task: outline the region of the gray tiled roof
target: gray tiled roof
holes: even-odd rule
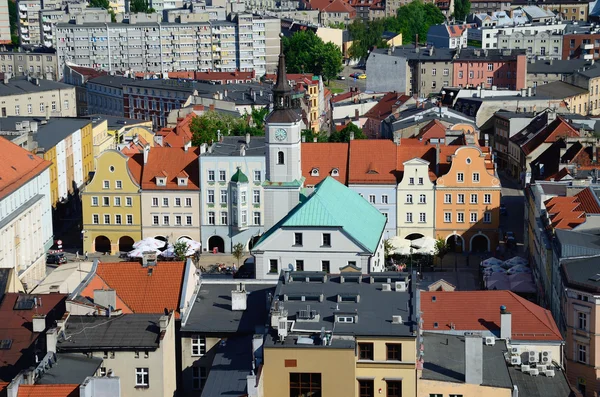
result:
[[[252,355],[252,336],[243,336],[241,337],[229,338],[223,343],[219,344],[216,348],[216,353],[207,379],[202,392],[203,397],[243,396],[247,394],[247,381],[246,377],[251,374],[253,358]]]
[[[538,376],[532,376],[523,372],[512,366],[508,366],[508,371],[513,383],[518,389],[520,396],[529,396],[533,397],[537,396],[542,397],[565,397],[576,396],[571,390],[565,375],[563,371],[557,368],[554,377]]]
[[[66,353],[57,355],[57,362],[48,369],[39,380],[36,381],[36,384],[81,384],[89,376],[93,376],[101,365],[103,361],[100,357],[88,357],[81,353]]]
[[[38,144],[38,148],[50,149],[75,131],[82,128],[91,123],[91,120],[84,118],[60,118],[56,117],[45,120],[44,118],[34,117],[9,116],[9,117],[0,118],[0,131],[16,131],[16,123],[26,121],[37,122],[38,126],[38,130],[33,137]]]
[[[398,46],[394,48],[390,56],[403,57],[410,61],[412,60],[427,61],[451,61],[454,55],[455,50],[447,48],[434,48],[433,52],[430,56],[430,52],[425,48],[420,48],[417,52],[414,45]],[[374,54],[388,55],[388,49],[375,49],[371,52]]]
[[[196,299],[193,303],[188,316],[181,328],[183,332],[222,333],[254,334],[257,328],[264,327],[268,314],[268,295],[274,293],[275,285],[271,283],[257,284],[245,283],[245,289],[248,293],[247,298],[247,309],[243,311],[231,311],[231,291],[235,290],[239,283],[216,282],[214,283],[203,283]]]
[[[573,59],[569,60],[551,60],[553,61],[545,60],[536,60],[535,62],[527,64],[527,73],[530,74],[546,73],[551,74],[572,74],[578,69],[589,63],[589,61],[582,59]]]
[[[425,351],[422,378],[425,379],[447,382],[465,382],[465,344],[463,336],[433,333],[424,333],[423,338]],[[504,354],[507,350],[502,341],[492,346],[483,346],[483,381],[482,385],[512,389],[512,383],[505,363]]]
[[[341,284],[339,275],[329,275],[326,282],[312,281],[289,281],[284,283],[280,281],[276,290],[274,300],[279,300],[288,312],[288,317],[298,315],[301,310],[306,310],[310,305],[310,310],[316,310],[319,315],[319,321],[297,321],[296,328],[308,331],[319,333],[322,327],[327,331],[331,331],[335,325],[335,335],[362,336],[384,336],[397,337],[406,336],[411,337],[416,329],[414,322],[415,315],[414,310],[415,301],[412,297],[411,287],[407,285],[407,292],[398,292],[393,290],[394,281],[404,281],[406,273],[393,272],[359,276],[361,282],[347,280]],[[334,323],[336,314],[350,313],[358,316],[358,321],[351,323]],[[323,301],[303,301],[290,299],[291,296],[318,296],[323,295]],[[359,295],[359,302],[345,302],[337,303],[337,296],[352,296]],[[306,275],[325,274],[318,272],[292,272],[292,278],[295,274],[301,279],[305,279]],[[382,284],[387,284],[387,278],[391,278],[392,291],[387,292],[382,291]],[[397,324],[391,323],[394,315],[400,315],[403,323]],[[288,295],[288,300],[284,301],[284,295]],[[373,284],[369,281],[373,276]],[[358,273],[352,273],[356,277]]]
[[[566,83],[562,81],[556,81],[548,84],[540,85],[536,86],[536,96],[541,96],[555,98],[560,98],[579,95],[586,93],[588,90]]]
[[[108,317],[71,315],[66,324],[65,335],[60,338],[57,345],[59,352],[101,350],[128,350],[143,349],[154,350],[159,347],[160,337],[159,319],[161,315],[157,314],[125,314],[120,316]]]
[[[587,290],[593,292],[600,292],[600,280],[595,282],[597,274],[600,274],[600,261],[598,257],[591,257],[591,258],[567,260],[563,261],[562,266],[562,270],[566,277],[565,283],[570,286]]]
[[[212,145],[212,153],[205,152],[202,156],[240,156],[240,146],[246,144],[245,137],[235,136],[224,136],[221,142],[217,142]],[[264,157],[266,155],[265,136],[251,136],[249,145],[245,148],[245,157],[252,156]]]
[[[26,77],[22,76],[23,77],[16,77],[9,80],[8,84],[0,83],[0,96],[23,95],[30,93],[40,92],[63,89],[74,89],[74,86],[50,80],[38,79],[39,85],[36,84],[35,79],[28,81]]]

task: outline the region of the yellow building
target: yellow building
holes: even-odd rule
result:
[[[87,119],[75,118],[55,118],[45,119],[34,117],[19,117],[13,116],[4,118],[2,130],[19,136],[12,141],[52,163],[50,167],[50,194],[52,206],[56,207],[57,203],[68,201],[87,181],[89,173],[93,170],[93,134],[91,121]]]
[[[306,395],[341,396],[362,396],[381,395],[391,397],[408,396],[413,397],[417,395],[416,374],[416,325],[414,303],[409,290],[414,287],[406,273],[384,273],[365,275],[353,272],[343,272],[339,275],[328,275],[323,272],[291,272],[281,276],[273,301],[271,312],[271,330],[264,344],[264,364],[261,377],[265,396],[295,396]],[[297,263],[296,268],[304,265]]]
[[[116,147],[116,143],[113,137],[108,134],[108,123],[106,119],[96,118],[92,119],[93,131],[93,156],[94,158],[103,152],[110,149],[114,149]]]
[[[141,166],[136,160],[136,156],[130,158],[115,150],[108,150],[97,156],[94,177],[82,191],[82,199],[84,246],[84,252],[107,252],[130,251],[133,243],[141,239],[141,206],[139,181],[141,172]]]
[[[123,143],[124,137],[132,137],[136,135],[142,136],[143,138],[153,146],[153,138],[154,134],[152,130],[152,121],[132,119],[121,117],[102,115],[88,116],[92,119],[98,119],[107,121],[108,134],[112,136],[116,144]]]

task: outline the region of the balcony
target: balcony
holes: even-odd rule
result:
[[[19,10],[23,11],[27,11],[28,9],[26,5],[21,3],[19,5]]]
[[[44,24],[43,27],[43,31],[46,32],[50,32],[52,30],[51,26]]]
[[[592,54],[586,54],[582,57],[586,60],[592,60],[594,57],[594,55]]]
[[[20,11],[19,16],[19,18],[22,19],[27,19],[27,13],[21,13]]]
[[[592,50],[594,49],[594,45],[592,44],[582,44],[581,47],[582,49],[587,50]]]
[[[26,34],[27,33],[29,32],[27,27],[23,26],[21,26],[21,32]]]

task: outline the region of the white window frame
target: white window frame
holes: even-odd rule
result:
[[[459,194],[461,193],[457,194],[457,204],[465,204],[465,198],[464,194]]]
[[[411,212],[407,212],[409,213],[406,213],[406,223],[413,223],[413,217]]]
[[[464,212],[457,212],[457,223],[464,223]]]
[[[420,194],[419,197],[419,204],[426,204],[426,195],[424,194]]]
[[[419,212],[419,223],[426,223],[426,214],[425,212],[421,212],[420,214]]]
[[[131,214],[127,214],[126,217],[126,224],[128,225],[132,225],[133,223],[133,215]]]
[[[185,200],[185,207],[191,207],[192,205],[192,198],[190,197],[186,197]]]
[[[201,335],[192,335],[191,338],[191,356],[194,357],[201,357],[206,354],[206,337]]]
[[[125,206],[127,207],[131,207],[132,205],[132,197],[129,197],[129,196],[125,198]]]
[[[462,183],[464,182],[464,173],[460,172],[458,172],[457,175],[457,182]]]
[[[413,202],[413,196],[412,194],[408,194],[406,195],[406,199],[405,203],[408,204],[412,204]]]
[[[208,170],[208,179],[207,177],[208,182],[215,182],[215,171],[213,170]]]
[[[476,172],[472,174],[472,179],[474,183],[479,183],[480,181],[480,174],[477,172]]]
[[[485,194],[484,195],[484,204],[491,204],[491,194],[487,193]]]
[[[149,387],[149,368],[136,368],[135,371],[135,386],[138,387]],[[142,378],[141,383],[139,380],[139,376],[143,377]]]
[[[384,204],[388,204],[388,195],[382,195],[381,198],[381,203]]]
[[[444,204],[451,204],[452,202],[452,194],[450,194],[446,193],[445,195],[444,193]]]
[[[475,212],[470,212],[470,223],[477,223],[478,219],[478,214]]]
[[[470,194],[470,204],[477,204],[478,202],[478,195],[476,194]]]
[[[376,196],[374,194],[370,194],[369,197],[369,203],[374,204],[376,204]]]
[[[483,223],[491,223],[492,221],[492,213],[490,211],[486,211],[484,214]]]
[[[444,212],[444,222],[447,223],[451,223],[452,221],[452,213],[450,212]]]

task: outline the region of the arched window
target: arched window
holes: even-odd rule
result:
[[[279,151],[277,157],[277,164],[285,164],[284,159],[284,155],[283,151]]]

